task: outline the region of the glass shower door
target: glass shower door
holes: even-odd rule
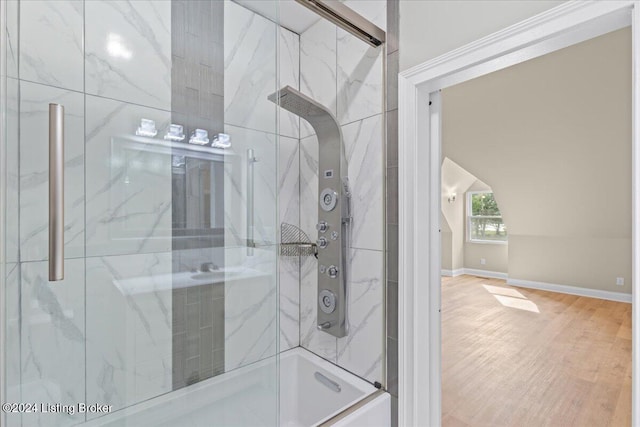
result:
[[[265,97],[277,89],[277,25],[230,1],[79,1],[2,1],[3,65],[3,103],[7,110],[2,122],[3,244],[3,403],[36,404],[30,412],[24,405],[4,413],[6,425],[141,425],[210,425],[277,424],[278,354],[277,195],[278,132],[276,109]],[[64,192],[50,191],[49,103],[64,106]],[[64,254],[49,251],[49,202],[58,200],[64,205]],[[248,395],[235,378],[255,364],[261,372]],[[64,279],[50,281],[49,267],[55,256],[63,258]]]

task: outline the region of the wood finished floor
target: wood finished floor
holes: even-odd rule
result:
[[[598,426],[631,426],[631,304],[507,286],[503,280],[487,279],[466,275],[442,279],[442,425],[446,427],[469,426]]]

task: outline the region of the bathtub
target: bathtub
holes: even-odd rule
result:
[[[85,425],[94,426],[176,426],[185,427],[214,426],[281,427],[317,426],[378,391],[373,385],[299,347],[284,352],[279,355],[223,374],[184,388],[129,407],[90,421]],[[331,425],[339,426],[390,426],[390,399],[387,393],[382,394]],[[278,385],[274,379],[278,372],[280,380]]]

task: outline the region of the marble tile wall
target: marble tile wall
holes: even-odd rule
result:
[[[322,19],[300,35],[300,71],[301,91],[325,104],[336,116],[342,128],[348,162],[348,171],[353,197],[353,223],[348,277],[349,295],[348,308],[349,336],[337,339],[316,330],[317,262],[313,259],[301,260],[300,335],[300,342],[302,346],[368,380],[385,383],[385,353],[384,212],[384,132],[385,128],[384,101],[384,49],[372,47]],[[302,120],[301,127],[300,162],[300,225],[306,233],[315,238],[317,218],[317,172],[318,144],[311,127]],[[386,29],[386,1],[346,1],[347,5],[382,28]]]
[[[254,239],[263,252],[270,253],[275,250],[280,234],[279,226],[283,221],[298,226],[299,222],[298,202],[299,198],[299,120],[297,116],[280,109],[266,98],[285,84],[299,89],[299,36],[228,0],[225,4],[225,48],[224,52],[225,84],[224,96],[225,108],[225,133],[230,134],[236,156],[225,165],[225,222],[227,251],[225,265],[254,264],[258,255],[246,256],[246,233],[247,149],[252,148],[258,160],[254,165]],[[282,351],[299,345],[299,274],[298,259],[280,259],[278,266],[280,292],[276,292],[276,280],[273,271],[263,271],[265,276],[251,284],[256,293],[253,297],[238,298],[237,284],[227,286],[224,294],[232,299],[225,301],[226,334],[225,361],[226,369],[232,369],[270,354],[278,348]],[[256,336],[256,331],[262,331],[260,341],[253,349],[243,348],[243,341]],[[276,299],[279,299],[279,318],[275,317]],[[243,314],[250,304],[254,312],[246,311],[246,319]]]
[[[87,289],[86,294],[86,357],[87,400],[113,405],[116,410],[172,390],[172,253],[168,252],[152,254],[134,254],[86,258]]]
[[[171,50],[172,46],[171,31],[171,2],[159,0],[129,1],[100,1],[85,1],[85,91],[90,94],[165,110],[171,110]]]
[[[20,129],[19,142],[21,149],[19,170],[20,170],[20,252],[21,261],[40,261],[48,258],[48,212],[44,207],[49,194],[48,157],[48,103],[58,103],[64,105],[65,111],[65,258],[82,258],[85,254],[84,217],[85,211],[84,162],[84,124],[85,120],[84,99],[82,93],[60,89],[50,86],[20,81]]]
[[[21,301],[10,306],[20,310],[20,328],[9,334],[17,350],[11,353],[13,393],[19,393],[19,401],[75,403],[86,401],[88,396],[123,407],[171,390],[171,222],[170,160],[126,148],[122,137],[134,135],[141,118],[155,119],[160,131],[170,122],[171,44],[170,2],[162,1],[9,1],[6,5],[12,16],[8,28],[9,44],[8,125],[10,163],[8,193],[10,204],[10,234],[7,239],[8,259],[15,264],[8,278],[9,298]],[[65,105],[65,280],[48,283],[47,274],[47,109],[50,101]],[[69,415],[25,416],[22,425],[72,425],[84,420],[84,414]],[[145,291],[132,294],[117,284],[132,280]]]
[[[5,343],[6,383],[5,381],[7,402],[21,402],[21,382],[20,323],[20,268],[18,263],[7,263],[5,266],[5,293],[6,299],[5,304],[6,310]],[[18,413],[6,413],[7,420],[7,424],[11,426],[20,424],[22,416]]]
[[[84,87],[83,69],[84,53],[82,41],[83,35],[84,2],[80,0],[70,0],[54,2],[44,0],[20,1],[20,47],[19,52],[20,78],[26,80],[69,90],[82,91]]]
[[[129,137],[134,134],[142,118],[155,120],[157,127],[162,130],[168,126],[170,119],[170,112],[99,97],[87,95],[85,99],[86,107],[85,128],[86,180],[86,256],[93,256],[165,252],[171,251],[171,236],[172,232],[171,211],[172,201],[171,158],[167,155],[127,148],[127,140],[121,136]]]
[[[20,402],[58,402],[62,404],[74,404],[85,401],[85,268],[83,259],[66,259],[65,264],[65,279],[57,282],[48,282],[48,262],[24,262],[20,264],[21,292],[21,378],[22,384]],[[23,414],[23,425],[61,426],[72,425],[84,420],[84,414],[46,413]]]

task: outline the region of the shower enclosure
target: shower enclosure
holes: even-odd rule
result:
[[[383,184],[384,44],[371,46],[294,1],[166,0],[8,0],[0,2],[0,351],[1,425],[315,425],[385,387],[385,364]],[[268,97],[287,85],[328,110],[344,140],[341,178],[349,176],[349,187],[338,188],[341,203],[351,196],[350,211],[340,205],[350,229],[336,264],[345,275],[335,293],[343,327],[337,331],[323,325],[318,296],[324,285],[317,282],[323,262],[305,253],[283,255],[280,246],[281,229],[286,223],[316,241],[323,158],[319,158],[321,133]],[[350,2],[356,12],[383,27],[386,1]]]

